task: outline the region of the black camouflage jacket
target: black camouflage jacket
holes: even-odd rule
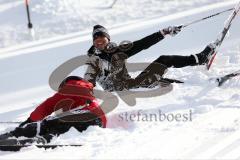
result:
[[[131,43],[124,43],[117,46],[113,46],[109,45],[106,50],[102,51],[99,50],[93,46],[88,50],[88,54],[89,58],[87,62],[88,68],[85,74],[84,78],[89,81],[96,85],[96,81],[102,86],[104,90],[111,91],[120,91],[128,88],[128,82],[131,78],[127,70],[125,62],[128,58],[134,55],[143,50],[148,48],[165,38],[160,32],[156,32],[142,39],[135,41]]]

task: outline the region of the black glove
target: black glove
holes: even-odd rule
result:
[[[30,123],[35,122],[33,121],[29,118],[28,119],[20,124],[19,127],[22,127],[27,124]]]
[[[182,27],[183,26],[170,26],[167,28],[165,28],[161,30],[161,32],[164,36],[170,34],[168,35],[175,36],[176,35],[181,31]]]

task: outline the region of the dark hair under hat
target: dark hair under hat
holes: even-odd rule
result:
[[[110,36],[107,29],[104,27],[100,25],[96,25],[93,27],[93,31],[92,36],[93,36],[93,40],[97,38],[99,36],[104,36],[108,38],[110,41]]]

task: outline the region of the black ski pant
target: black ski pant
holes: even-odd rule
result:
[[[163,55],[165,56],[161,56],[152,63],[158,63],[163,65],[167,67],[168,68],[172,67],[176,68],[180,68],[188,66],[193,66],[197,65],[196,61],[193,55],[187,56],[171,55]]]
[[[90,126],[97,125],[101,127],[102,127],[102,123],[100,118],[99,118],[95,115],[91,113],[80,113],[82,114],[77,114],[66,116],[67,117],[58,118],[50,120],[44,119],[46,120],[31,123],[27,124],[26,125],[22,127],[18,127],[14,130],[10,132],[13,136],[17,137],[21,137],[21,136],[29,138],[33,138],[37,136],[43,137],[49,143],[53,136],[58,136],[66,132],[72,127],[76,129],[80,132],[84,131],[85,130]]]
[[[159,81],[159,77],[163,77],[164,73],[168,70],[166,69],[172,67],[176,68],[180,68],[188,66],[193,66],[198,65],[196,62],[195,57],[192,55],[188,56],[170,55],[165,55],[161,56],[150,64],[147,68],[138,75],[135,79],[130,82],[129,87],[129,88],[142,87],[150,86],[151,85],[158,81]],[[164,85],[166,85],[169,83],[175,82],[175,80],[165,79],[167,80],[162,82],[167,84]]]

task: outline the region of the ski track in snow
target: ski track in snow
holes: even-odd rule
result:
[[[104,129],[97,127],[90,127],[85,131],[80,134],[73,128],[65,134],[53,139],[52,144],[84,144],[79,148],[67,147],[47,150],[31,147],[22,149],[19,153],[0,152],[1,159],[36,159],[36,154],[42,159],[53,159],[57,157],[69,159],[82,159],[87,158],[110,159],[123,159],[138,158],[145,159],[150,158],[173,159],[179,158],[184,159],[239,159],[240,139],[240,84],[239,77],[234,78],[218,89],[214,83],[208,82],[208,78],[220,76],[239,70],[240,57],[239,34],[240,17],[238,16],[234,22],[229,35],[220,50],[215,62],[209,72],[205,71],[204,67],[188,67],[181,69],[170,69],[166,76],[172,78],[180,79],[186,81],[185,85],[175,84],[173,91],[165,95],[158,97],[141,99],[137,99],[137,105],[133,107],[127,106],[124,102],[120,100],[119,106],[112,112],[108,114],[108,128]],[[0,120],[5,121],[9,120],[16,121],[20,121],[26,119],[28,115],[34,108],[38,104],[53,93],[47,86],[48,77],[55,68],[67,60],[78,55],[90,46],[91,39],[84,36],[81,38],[76,38],[76,34],[59,39],[49,40],[50,45],[44,41],[10,49],[0,58],[0,69],[1,89],[0,93],[1,97]],[[212,20],[206,21],[188,28],[174,38],[167,38],[162,42],[148,50],[141,53],[130,59],[129,62],[142,61],[146,59],[145,54],[149,55],[148,61],[152,61],[159,56],[159,53],[166,54],[189,54],[198,52],[204,48],[208,43],[214,40],[219,31],[221,31],[224,21],[230,14],[225,14]],[[114,34],[114,39],[119,40],[131,37],[131,40],[136,39],[154,31],[161,27],[166,25],[189,21],[233,6],[235,3],[229,2],[211,7],[194,12],[190,12],[191,18],[184,13],[171,16],[166,18],[166,21],[157,18],[143,23],[133,24],[126,27],[115,28],[109,31]],[[190,122],[162,122],[156,121],[150,122],[121,120],[120,116],[125,113],[137,115],[140,110],[142,114],[147,114],[156,113],[160,110],[165,113],[188,113],[190,109],[193,114],[193,120]],[[6,125],[0,124],[0,133],[11,130],[15,125]],[[73,74],[83,74],[83,68],[74,72]],[[25,68],[26,72],[23,77],[20,68]],[[24,76],[32,74],[30,79]],[[16,85],[14,77],[19,79]],[[11,61],[16,63],[12,65],[9,65]],[[24,60],[29,62],[24,64]],[[37,69],[38,73],[33,72]],[[78,46],[86,46],[82,48]]]

